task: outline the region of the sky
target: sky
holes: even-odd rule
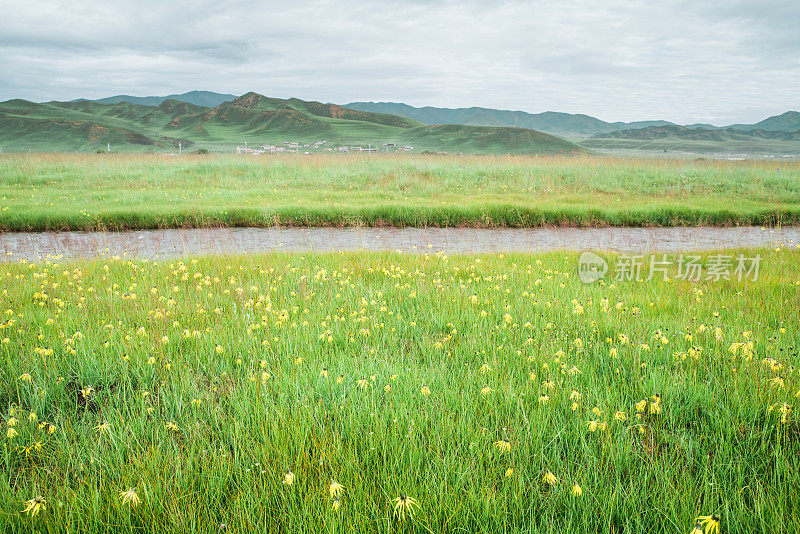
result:
[[[39,101],[98,98],[119,94],[146,96],[207,90],[240,95],[249,91],[280,98],[295,97],[343,104],[354,101],[393,101],[418,106],[459,107],[478,106],[531,112],[556,111],[588,114],[609,121],[662,119],[682,123],[749,123],[800,107],[800,8],[798,0],[572,0],[499,2],[495,0],[360,2],[328,0],[151,2],[144,0],[41,1],[0,0],[0,100],[18,98]]]

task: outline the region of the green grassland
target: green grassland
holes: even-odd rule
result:
[[[585,157],[386,156],[185,156],[177,159],[153,155],[6,155],[0,156],[0,230],[130,229],[163,227],[313,225],[532,227],[546,225],[611,225],[620,226],[675,225],[794,224],[800,221],[800,163],[681,161]]]
[[[689,532],[698,516],[720,513],[723,532],[795,533],[799,523],[800,429],[796,413],[800,336],[800,250],[740,251],[763,256],[757,281],[611,280],[586,286],[576,278],[576,254],[455,256],[348,253],[204,258],[152,262],[109,258],[73,263],[13,263],[0,266],[3,302],[0,326],[0,398],[1,422],[0,531],[7,532],[592,532],[658,533]],[[405,495],[417,503],[404,518],[395,513],[394,499]]]
[[[36,103],[23,100],[11,100],[0,104],[0,146],[6,151],[54,152],[59,151],[92,152],[105,149],[109,143],[118,152],[176,151],[179,141],[186,150],[206,149],[233,152],[237,145],[280,144],[284,142],[312,143],[326,140],[325,146],[380,146],[385,143],[413,146],[415,151],[448,151],[495,154],[515,153],[538,154],[585,152],[579,146],[557,137],[522,128],[467,126],[427,126],[414,120],[392,115],[359,111],[332,104],[291,99],[270,98],[253,92],[211,108],[168,99],[156,107],[125,103],[103,104],[89,101]]]

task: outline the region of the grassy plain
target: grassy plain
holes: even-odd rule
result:
[[[0,455],[0,527],[1,531],[294,532],[689,532],[698,516],[720,513],[724,532],[796,532],[800,511],[800,425],[796,416],[800,336],[800,250],[741,251],[763,257],[757,281],[611,281],[584,286],[576,277],[576,254],[458,256],[379,254],[323,254],[216,257],[153,262],[106,259],[73,263],[11,263],[0,266],[3,304],[0,328],[0,403],[4,430]],[[263,162],[226,162],[226,175],[242,184]],[[286,180],[301,184],[309,166],[277,161]],[[394,514],[395,498],[406,495],[418,503],[404,519]],[[115,160],[105,184],[131,160]],[[358,160],[364,183],[373,164]],[[187,163],[161,164],[179,175]],[[85,182],[101,179],[103,162]],[[430,173],[445,162],[425,160]]]
[[[525,227],[556,225],[672,226],[677,225],[792,224],[800,221],[800,163],[765,161],[736,162],[632,159],[592,157],[368,156],[265,156],[255,157],[185,156],[177,158],[149,155],[57,155],[5,155],[0,158],[0,230],[122,229],[197,226],[346,225],[447,226],[494,226]]]

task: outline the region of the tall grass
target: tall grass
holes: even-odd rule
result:
[[[0,230],[126,229],[196,226],[349,225],[530,227],[548,225],[595,226],[793,224],[800,221],[800,163],[651,160],[590,157],[562,157],[320,156],[274,156],[248,157],[188,156],[181,158],[140,155],[61,155],[6,155],[0,158]]]
[[[215,257],[157,262],[114,259],[72,263],[7,264],[0,268],[4,304],[0,334],[0,403],[4,427],[18,435],[1,438],[0,521],[1,531],[296,532],[689,532],[697,516],[720,513],[724,532],[793,532],[798,521],[800,430],[795,413],[800,319],[800,251],[765,250],[758,281],[610,281],[585,286],[577,280],[574,254],[461,256],[457,257],[359,253]],[[395,516],[393,498],[408,495],[420,504],[411,518]],[[346,486],[336,509],[328,488],[332,479]],[[21,511],[38,495],[46,506],[36,516]],[[131,488],[138,505],[120,496]]]

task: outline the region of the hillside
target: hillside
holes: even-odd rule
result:
[[[448,126],[431,128],[415,120],[395,115],[350,109],[339,105],[295,99],[271,98],[251,92],[211,108],[175,100],[164,100],[157,106],[135,104],[124,101],[113,103],[100,103],[89,101],[34,103],[22,99],[0,103],[0,147],[8,151],[92,151],[105,148],[110,143],[115,151],[175,150],[180,142],[183,148],[205,148],[230,151],[243,144],[319,143],[323,147],[382,145],[413,146],[415,151],[456,151],[468,153],[572,153],[582,151],[578,146],[559,138],[522,128]]]
[[[770,117],[752,125],[744,124],[736,124],[728,127],[743,130],[761,130],[776,131],[795,132],[800,130],[800,112],[796,111],[789,111],[779,115]]]
[[[663,125],[637,129],[629,129],[601,134],[582,142],[583,146],[595,149],[618,150],[662,151],[700,153],[774,154],[800,154],[800,128],[796,131],[788,131],[757,129],[740,129],[735,127],[713,128],[694,126]],[[767,120],[760,123],[771,124]]]
[[[628,122],[606,122],[588,115],[563,113],[551,111],[535,114],[525,112],[478,107],[460,108],[414,107],[403,103],[383,102],[353,102],[345,106],[352,109],[393,114],[411,118],[426,124],[458,124],[488,126],[519,126],[574,140],[583,146],[595,148],[600,147],[597,138],[632,139],[662,139],[678,131],[669,128],[684,128],[671,122],[660,120]],[[768,118],[754,124],[738,124],[720,127],[708,124],[696,124],[685,127],[693,130],[740,130],[746,132],[760,131],[775,132],[797,132],[800,128],[800,112],[791,111]],[[793,146],[766,146],[756,143],[750,147],[751,151],[794,151]],[[676,134],[680,139],[713,140],[713,136],[704,132],[697,132]],[[748,141],[748,138],[723,137],[719,138],[726,142],[737,141]],[[712,146],[713,151],[727,151],[731,146]],[[661,128],[666,128],[667,135],[654,135]],[[640,136],[634,135],[633,130],[647,130]],[[748,137],[772,138],[746,133]]]
[[[585,138],[601,133],[614,131],[627,128],[637,128],[655,125],[672,124],[666,121],[644,121],[628,123],[620,122],[609,123],[588,115],[563,113],[550,111],[536,114],[521,111],[501,110],[481,107],[457,108],[415,107],[400,103],[384,102],[353,102],[345,106],[352,109],[393,114],[411,118],[428,125],[443,124],[459,124],[479,126],[496,126],[521,127],[570,138]]]
[[[557,152],[581,152],[580,148],[569,141],[541,132],[523,128],[471,126],[450,124],[419,127],[409,131],[407,136],[414,139],[414,143],[421,148],[432,150],[442,150],[450,152],[479,153],[497,154],[502,153],[519,154]]]
[[[208,91],[191,91],[181,94],[175,94],[164,96],[154,96],[140,97],[128,95],[117,95],[109,97],[97,99],[79,99],[75,101],[88,101],[100,103],[114,103],[125,102],[147,106],[157,106],[166,100],[175,100],[205,107],[214,107],[224,102],[234,100],[237,95],[216,93]]]

